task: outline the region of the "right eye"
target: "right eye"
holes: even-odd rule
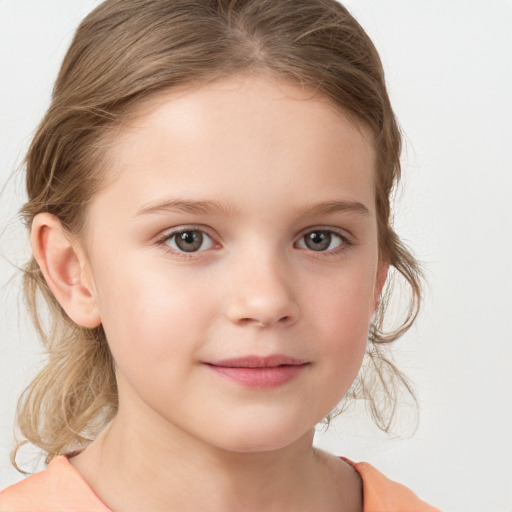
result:
[[[163,243],[176,251],[189,253],[203,251],[212,248],[214,244],[213,240],[204,232],[196,229],[188,229],[184,230],[179,230],[166,235]]]

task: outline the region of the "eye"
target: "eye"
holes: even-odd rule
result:
[[[171,233],[165,237],[164,243],[173,249],[179,252],[197,252],[206,250],[212,248],[214,244],[213,240],[208,235],[202,231],[194,229],[186,229]]]
[[[307,233],[301,237],[297,245],[298,247],[312,250],[317,252],[324,251],[330,251],[338,248],[349,242],[338,233],[328,230],[314,230]]]

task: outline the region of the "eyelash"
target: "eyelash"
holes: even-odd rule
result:
[[[214,247],[216,244],[212,237],[203,229],[195,226],[184,226],[170,231],[165,233],[157,240],[157,244],[162,246],[165,250],[173,255],[187,259],[193,258],[196,253],[204,252],[204,249],[199,251],[192,251],[188,252],[173,248],[169,246],[169,241],[181,234],[193,232],[200,233],[204,236],[205,234],[211,242]]]
[[[317,253],[327,257],[332,256],[336,256],[345,251],[349,248],[354,245],[354,242],[345,235],[336,230],[324,228],[314,228],[302,233],[297,244],[302,241],[304,241],[307,235],[312,235],[313,233],[320,234],[318,233],[327,234],[330,236],[329,245],[331,245],[332,239],[334,237],[338,238],[340,242],[338,246],[332,249],[323,251],[316,251],[307,247],[300,247],[314,254]]]
[[[165,233],[157,240],[157,244],[163,246],[164,250],[179,257],[188,259],[199,253],[203,252],[213,247],[189,252],[169,247],[169,241],[181,234],[191,232],[200,233],[208,238],[214,247],[217,243],[204,229],[193,226],[186,226],[175,229]],[[354,245],[354,241],[350,239],[347,235],[343,234],[336,230],[329,228],[313,228],[303,232],[294,246],[304,239],[308,234],[317,233],[325,233],[340,239],[340,245],[331,250],[323,251],[317,251],[303,247],[300,248],[313,254],[317,253],[325,257],[335,256],[347,250]]]

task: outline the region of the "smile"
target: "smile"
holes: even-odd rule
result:
[[[210,369],[218,375],[231,380],[236,383],[245,387],[259,389],[268,389],[277,387],[286,384],[298,376],[310,363],[292,357],[281,355],[274,355],[266,357],[250,356],[242,358],[228,359],[205,363]]]

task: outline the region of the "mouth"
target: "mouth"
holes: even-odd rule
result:
[[[249,356],[240,358],[219,360],[205,363],[214,373],[244,387],[259,389],[268,389],[281,386],[293,380],[301,374],[310,364],[309,362],[288,356],[279,354],[264,357],[256,356]]]
[[[307,363],[305,361],[288,356],[279,354],[264,357],[258,356],[250,356],[232,359],[225,359],[206,363],[213,366],[236,368],[275,368],[281,366],[299,366]]]

